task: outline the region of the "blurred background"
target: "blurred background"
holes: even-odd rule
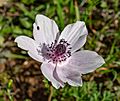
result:
[[[0,101],[47,101],[50,94],[52,94],[52,101],[120,101],[120,0],[0,0]],[[82,76],[84,83],[82,87],[72,87],[66,84],[65,88],[56,90],[57,89],[53,89],[51,93],[50,92],[50,85],[48,81],[44,77],[41,73],[40,68],[41,63],[38,62],[30,58],[25,51],[17,47],[16,43],[13,42],[15,38],[20,35],[24,35],[32,37],[32,25],[35,19],[36,14],[43,14],[55,20],[59,27],[61,32],[67,24],[75,22],[76,20],[80,20],[85,21],[86,25],[88,29],[89,33],[86,44],[85,43],[84,49],[96,51],[98,53],[105,59],[106,63],[101,67],[96,70],[97,71]]]

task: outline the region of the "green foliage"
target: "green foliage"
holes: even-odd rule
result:
[[[0,93],[0,101],[4,101],[3,96],[8,96],[9,100],[10,101],[14,101],[14,99],[11,91],[12,89],[13,80],[11,78],[8,82],[6,87],[5,88],[1,88]]]
[[[101,83],[97,85],[96,82],[92,81],[93,82],[85,82],[82,87],[71,87],[67,85],[66,86],[65,88],[58,90],[54,89],[53,92],[53,97],[52,101],[74,101],[72,100],[77,101],[112,101],[116,99],[115,97],[115,93],[113,93],[109,90],[106,89],[106,87],[103,91],[103,84]]]
[[[60,29],[61,32],[68,23],[73,23],[77,20],[81,20],[85,22],[89,31],[88,39],[86,44],[84,48],[87,49],[96,51],[104,57],[106,61],[106,64],[102,67],[98,69],[96,73],[86,75],[84,79],[85,79],[84,83],[82,87],[71,87],[67,85],[66,87],[58,90],[53,89],[53,95],[52,100],[55,101],[119,101],[120,97],[120,74],[119,70],[120,64],[120,27],[119,29],[120,23],[119,0],[41,0],[12,0],[5,6],[0,8],[0,63],[2,63],[2,59],[16,59],[23,60],[28,59],[28,58],[25,51],[21,51],[13,52],[15,45],[14,41],[13,43],[15,37],[21,35],[26,35],[32,37],[32,25],[34,21],[36,14],[43,14],[55,20],[58,25]],[[8,84],[5,88],[6,89],[0,88],[0,101],[4,101],[4,94],[7,95],[10,101],[13,101],[13,97],[11,92],[12,88],[13,81],[10,79],[10,75],[6,72],[2,72],[4,73],[0,73],[0,83],[2,80],[2,85]],[[46,89],[46,93],[49,94],[49,89],[50,83],[46,80],[44,80],[44,85]],[[12,43],[7,44],[7,41],[11,41]],[[26,98],[27,99],[23,101],[30,101],[30,100]],[[10,38],[8,37],[13,38],[12,40],[8,39]]]

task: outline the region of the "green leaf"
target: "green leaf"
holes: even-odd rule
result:
[[[22,24],[23,27],[28,28],[32,28],[32,22],[29,21],[27,17],[25,18],[21,18],[19,19],[21,24]]]

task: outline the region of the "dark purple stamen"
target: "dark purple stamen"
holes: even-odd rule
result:
[[[55,55],[58,56],[63,55],[66,51],[66,46],[63,44],[58,44],[55,48]]]
[[[55,64],[59,62],[66,61],[67,58],[71,56],[71,50],[70,52],[71,48],[69,43],[66,43],[68,42],[63,39],[62,38],[58,44],[57,43],[53,43],[52,41],[51,45],[47,45],[44,43],[41,50],[42,56],[46,59],[50,61],[48,62],[53,62]]]

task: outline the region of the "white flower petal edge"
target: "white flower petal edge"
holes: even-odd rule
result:
[[[28,51],[28,55],[35,60],[39,62],[43,62],[44,61],[43,57],[39,55],[36,49],[32,49],[32,51]]]
[[[35,23],[33,25],[33,34],[34,38],[37,42],[42,44],[43,43],[50,44],[55,41],[56,36],[59,31],[57,24],[54,22],[56,21],[54,21],[51,19],[50,19],[47,17],[43,15],[38,14],[35,19]]]
[[[36,41],[35,43],[35,39],[34,41],[33,39],[26,36],[20,36],[16,38],[15,41],[18,45],[18,47],[22,48],[23,49],[28,51],[29,56],[36,60],[36,61],[43,62],[43,57],[39,55],[37,51],[37,46],[38,48]]]
[[[56,71],[53,72],[57,74],[59,79],[66,83],[67,83],[72,86],[82,86],[82,80],[81,75],[79,71],[74,70],[75,67],[68,65],[70,66],[67,65],[62,67],[58,67],[57,66]],[[56,78],[56,77],[55,76],[55,78]]]
[[[77,74],[69,77],[68,75],[67,80],[68,84],[72,86],[82,86],[82,79],[80,73],[79,75]]]
[[[64,86],[62,82],[59,82],[59,80],[54,78],[53,76],[53,72],[55,68],[54,66],[48,63],[44,63],[40,66],[42,67],[40,68],[43,74],[52,84],[56,89],[60,88],[61,84],[63,88]]]
[[[30,50],[34,47],[36,47],[35,42],[33,39],[26,36],[20,36],[16,38],[15,41],[16,42],[18,43],[18,47],[19,47],[25,50]]]
[[[70,58],[67,64],[61,67],[57,67],[56,70],[56,72],[58,76],[62,81],[67,82],[71,85],[74,86],[81,86],[82,84],[81,74],[85,74],[93,71],[97,68],[103,65],[105,62],[103,58],[95,52],[87,50],[82,50],[84,51],[80,51],[73,53],[73,54]]]
[[[78,71],[80,71],[80,73],[85,74],[91,72],[92,72],[97,68],[103,65],[105,62],[103,58],[95,52],[93,51],[85,50],[81,50],[83,51],[79,51],[72,54],[74,55],[72,55],[70,60],[68,64],[70,65],[77,66],[74,68]]]
[[[62,32],[59,38],[59,42],[60,40],[61,39],[65,39],[70,45],[71,43],[72,48],[72,52],[73,52],[79,49],[85,44],[87,35],[88,35],[88,33],[85,23],[82,21],[77,21],[76,23],[67,25]]]

